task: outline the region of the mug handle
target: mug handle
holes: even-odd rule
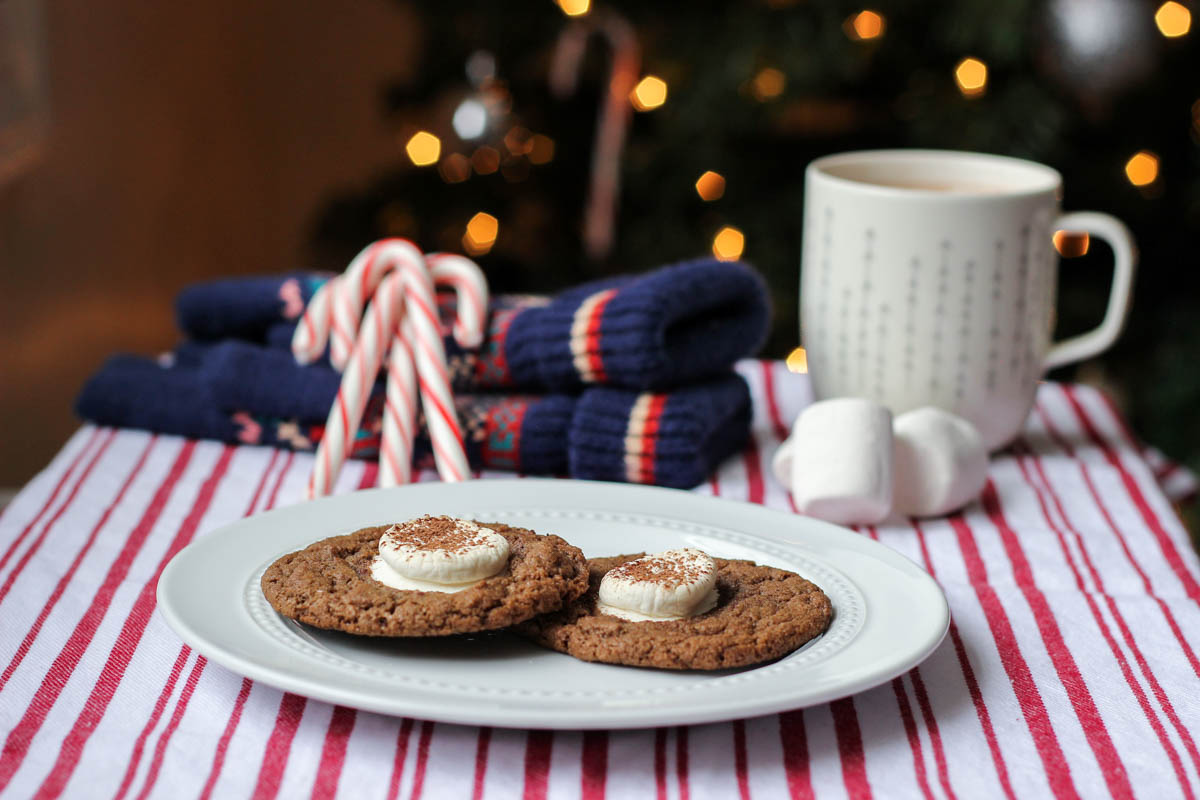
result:
[[[1130,305],[1133,279],[1137,260],[1137,253],[1132,234],[1122,222],[1108,214],[1086,211],[1063,214],[1055,220],[1054,230],[1084,231],[1107,242],[1112,249],[1115,261],[1113,279],[1106,313],[1100,325],[1092,330],[1052,344],[1045,358],[1044,369],[1050,369],[1089,358],[1109,348],[1122,331]]]

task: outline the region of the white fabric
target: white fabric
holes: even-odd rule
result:
[[[4,511],[0,521],[0,789],[2,797],[396,797],[665,798],[796,797],[1179,797],[1199,790],[1200,569],[1186,533],[1144,459],[1106,403],[1091,389],[1046,384],[1016,449],[993,460],[983,497],[960,516],[913,523],[897,517],[862,531],[933,571],[948,595],[955,623],[944,645],[917,669],[872,691],[802,711],[707,726],[607,733],[489,730],[383,717],[287,695],[208,663],[183,646],[153,611],[153,590],[160,567],[186,542],[253,511],[301,500],[311,463],[310,456],[84,427]],[[791,510],[789,496],[770,475],[769,458],[809,395],[808,382],[777,363],[741,363],[756,400],[753,444],[695,491]],[[349,492],[372,475],[365,463],[351,462],[335,490]]]

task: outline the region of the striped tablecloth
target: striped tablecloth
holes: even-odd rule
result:
[[[82,428],[6,509],[0,524],[0,794],[6,797],[343,797],[347,798],[652,797],[659,799],[814,797],[1193,797],[1200,788],[1200,571],[1186,534],[1139,447],[1101,396],[1083,387],[1044,384],[1024,435],[1010,454],[994,459],[985,495],[963,515],[917,523],[899,520],[864,532],[928,568],[947,592],[955,621],[942,647],[917,669],[871,691],[818,707],[729,723],[625,732],[526,732],[390,718],[307,700],[243,678],[207,661],[182,644],[154,611],[156,580],[167,561],[187,543],[236,518],[300,500],[311,458],[262,448],[233,447],[125,430]],[[696,491],[791,510],[788,494],[770,477],[769,461],[790,420],[809,399],[808,382],[775,362],[739,364],[756,398],[755,442]],[[345,469],[338,492],[373,484],[375,470],[359,462]]]

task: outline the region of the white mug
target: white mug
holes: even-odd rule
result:
[[[1002,447],[1018,434],[1033,403],[1038,380],[1045,370],[1095,355],[1109,347],[1120,334],[1129,306],[1136,257],[1132,236],[1119,220],[1097,212],[1060,213],[1062,178],[1053,168],[1013,158],[955,151],[887,150],[845,153],[816,159],[807,167],[801,290],[801,324],[815,396],[819,399],[843,396],[870,397],[897,414],[930,404],[958,414],[976,425],[990,450]],[[1106,317],[1095,330],[1051,344],[1058,261],[1051,236],[1058,230],[1085,231],[1110,243],[1116,259]]]

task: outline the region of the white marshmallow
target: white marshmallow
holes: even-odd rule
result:
[[[897,512],[912,516],[938,516],[957,510],[978,496],[986,483],[988,462],[987,450],[979,432],[971,423],[947,411],[933,407],[924,407],[898,415],[894,423],[894,507]]]
[[[642,557],[614,568],[603,576],[598,594],[597,611],[631,621],[663,621],[680,619],[705,613],[715,607],[718,597],[716,586],[716,564],[709,555],[695,548],[680,548]]]
[[[785,462],[790,454],[791,466],[790,485],[796,506],[801,513],[840,524],[875,524],[889,513],[892,500],[892,414],[884,407],[868,399],[845,397],[821,401],[808,406],[795,421],[789,443],[791,452],[780,459]]]
[[[429,516],[394,525],[381,536],[378,547],[379,553],[372,561],[371,574],[374,579],[391,587],[402,590],[452,592],[462,591],[501,571],[508,562],[510,548],[507,539],[490,529],[464,519]]]

